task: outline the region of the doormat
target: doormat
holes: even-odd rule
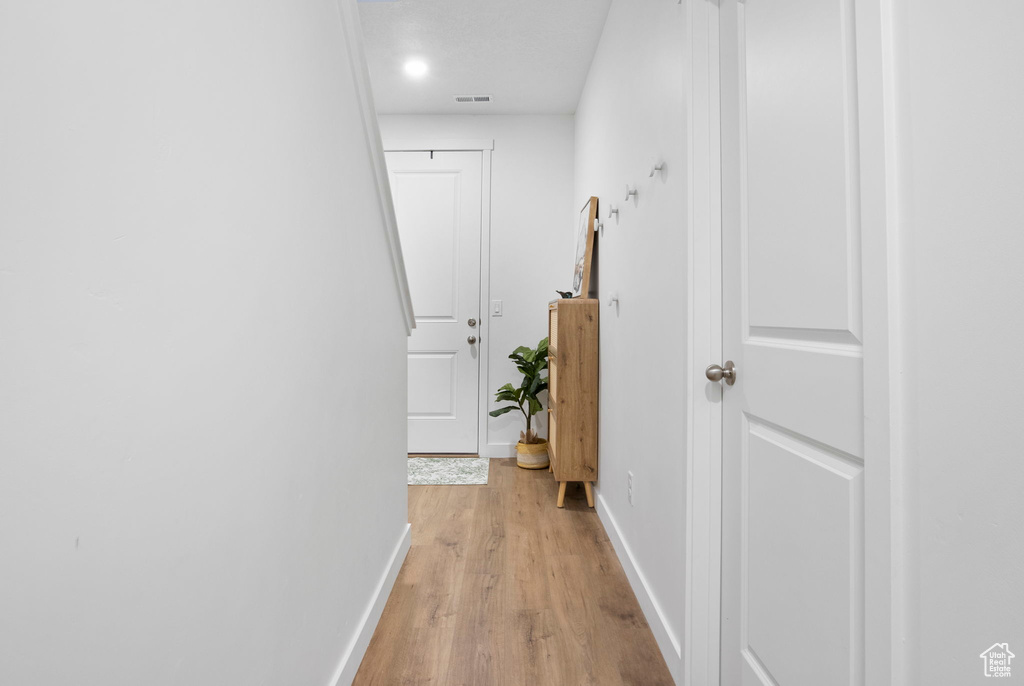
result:
[[[488,481],[489,458],[485,457],[469,458],[459,457],[455,458],[445,457],[412,457],[407,459],[408,485],[486,485]]]

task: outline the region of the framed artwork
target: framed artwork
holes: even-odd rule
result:
[[[580,213],[578,219],[576,257],[572,293],[573,297],[588,297],[590,290],[592,266],[595,244],[595,225],[598,208],[598,197],[591,197]]]

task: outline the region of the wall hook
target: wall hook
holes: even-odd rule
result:
[[[619,210],[613,205],[609,205],[608,215],[608,219],[611,219],[613,215],[615,215],[617,219],[618,217]]]
[[[630,187],[627,183],[626,188],[626,192],[625,201],[629,201],[631,197],[635,199],[637,198],[637,191],[635,187]]]
[[[662,171],[664,168],[664,162],[658,162],[652,165],[649,173],[649,177],[653,177],[656,173]]]
[[[599,234],[599,235],[603,236],[604,224],[604,223],[599,221],[596,225],[595,229]]]
[[[618,305],[619,301],[619,297],[617,293],[612,293],[608,301],[608,306],[610,307],[614,305]]]

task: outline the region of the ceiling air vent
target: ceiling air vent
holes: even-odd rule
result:
[[[486,103],[492,101],[492,96],[488,95],[463,95],[454,97],[455,101],[459,103]]]

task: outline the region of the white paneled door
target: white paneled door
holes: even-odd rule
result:
[[[480,256],[482,196],[482,152],[390,152],[387,159],[399,233],[411,291],[416,324],[408,343],[408,421],[409,453],[477,453],[479,398],[478,393],[480,334]]]
[[[721,683],[730,686],[863,686],[865,652],[863,359],[857,55],[853,0],[722,0],[720,17],[723,215],[723,358],[736,364],[735,385],[723,385],[723,506]]]

